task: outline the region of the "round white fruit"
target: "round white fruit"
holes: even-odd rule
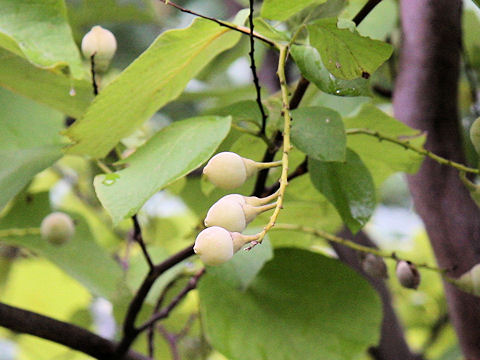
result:
[[[74,223],[70,216],[64,213],[60,212],[55,212],[50,214],[44,218],[41,224],[41,234],[42,238],[54,244],[62,244],[68,241],[73,237],[75,230]]]
[[[217,226],[213,226],[206,229],[199,233],[195,241],[193,250],[198,255],[203,263],[207,265],[219,265],[231,259],[234,253],[233,239],[229,231]]]
[[[246,166],[243,158],[237,154],[232,152],[223,152],[212,157],[203,170],[204,175],[217,187],[225,189],[233,189],[243,185],[248,176]]]

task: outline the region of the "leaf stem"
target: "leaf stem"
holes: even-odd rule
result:
[[[38,235],[40,235],[40,228],[12,228],[10,229],[4,229],[0,230],[0,238],[3,238],[17,236]]]
[[[280,211],[283,207],[283,202],[286,188],[288,184],[288,179],[289,153],[292,147],[290,141],[291,117],[289,107],[288,89],[285,72],[285,66],[288,53],[288,46],[279,46],[280,53],[277,74],[280,83],[282,102],[282,112],[284,119],[283,142],[282,171],[279,183],[279,191],[275,209],[269,221],[262,231],[257,234],[257,238],[255,241],[257,244],[262,242],[267,232],[274,226]],[[256,244],[252,244],[254,247]]]
[[[445,274],[449,269],[443,269],[424,263],[416,263],[410,260],[401,258],[394,252],[388,252],[356,243],[352,241],[313,227],[305,226],[298,224],[286,224],[282,223],[280,224],[276,224],[274,230],[285,230],[298,231],[313,235],[345,246],[358,251],[375,255],[380,257],[397,261],[401,261],[402,260],[410,262],[419,268],[424,268],[428,270],[434,271],[445,277]]]
[[[368,129],[364,129],[360,128],[358,129],[347,129],[346,132],[347,135],[356,135],[360,134],[372,136],[377,138],[381,141],[384,140],[398,145],[418,153],[419,154],[430,158],[440,164],[449,166],[454,168],[460,171],[473,173],[480,174],[478,169],[471,168],[464,165],[442,157],[435,154],[428,150],[411,144],[409,140],[403,140],[393,137],[382,134],[380,132]]]

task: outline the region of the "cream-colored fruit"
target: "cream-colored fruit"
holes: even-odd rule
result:
[[[211,206],[204,221],[205,226],[209,227],[214,226],[219,226],[231,232],[241,232],[245,229],[247,222],[243,206],[246,205],[242,195],[232,194],[223,197]]]
[[[83,37],[81,47],[83,55],[87,58],[90,58],[94,54],[95,65],[96,69],[101,71],[106,70],[117,49],[117,43],[114,35],[108,30],[98,25],[95,26]]]
[[[70,216],[64,213],[60,212],[55,212],[50,214],[44,218],[41,224],[41,235],[43,239],[47,240],[52,243],[57,245],[62,244],[70,240],[73,236],[75,231],[75,227],[73,221]]]
[[[197,237],[193,249],[196,254],[199,255],[201,261],[207,265],[219,265],[231,259],[234,253],[234,246],[231,233],[223,228],[217,226],[213,226],[203,230]]]
[[[223,152],[212,157],[205,167],[203,172],[210,182],[211,181],[217,187],[225,189],[233,189],[243,185],[249,176],[253,175],[257,170],[255,165],[256,163],[252,160],[243,158],[237,154],[232,152]]]

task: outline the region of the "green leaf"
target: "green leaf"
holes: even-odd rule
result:
[[[333,18],[328,18],[319,20],[307,27],[309,32],[311,45],[317,49],[321,56],[322,60],[329,72],[339,79],[354,79],[360,77],[368,78],[373,72],[391,56],[393,49],[390,45],[380,41],[361,36],[354,30],[337,27],[337,19]]]
[[[30,182],[35,175],[51,165],[62,156],[62,142],[59,133],[63,127],[61,114],[13,94],[0,88],[0,190],[0,210],[4,207],[8,201]]]
[[[223,266],[210,268],[201,280],[199,286],[201,313],[207,335],[213,347],[229,359],[234,360],[280,359],[285,360],[307,359],[312,360],[350,360],[362,355],[369,346],[378,344],[382,314],[381,303],[375,291],[357,273],[335,260],[306,251],[295,249],[277,249],[273,261],[267,262],[246,290],[242,286],[243,272],[248,270],[249,262],[244,262],[242,267],[233,267]]]
[[[368,169],[357,154],[351,150],[347,148],[346,159],[346,163],[331,163],[318,161],[313,159],[309,159],[309,171],[311,180],[313,184],[336,208],[345,223],[354,234],[365,225],[373,213],[376,204],[375,189],[372,177]]]
[[[112,300],[123,293],[123,271],[110,255],[103,250],[93,239],[84,219],[74,214],[70,214],[76,223],[74,238],[62,245],[53,245],[43,239],[38,235],[16,236],[1,239],[1,242],[12,245],[23,246],[48,259],[81,283],[94,294]],[[26,228],[39,227],[43,218],[51,212],[49,204],[48,192],[24,196],[18,199],[14,206],[0,221],[0,229],[17,228]]]
[[[329,72],[323,63],[317,50],[311,46],[305,45],[293,45],[291,48],[291,53],[293,58],[299,69],[304,77],[313,83],[321,90],[326,93],[339,96],[366,96],[370,95],[370,91],[368,87],[368,80],[366,79],[360,78],[352,80],[345,80],[337,78]]]
[[[324,161],[345,161],[346,141],[345,131],[342,120],[339,114],[331,109],[320,107],[305,107],[292,111],[293,124],[291,132],[292,143],[300,150],[313,159]]]
[[[347,135],[347,146],[356,152],[361,158],[370,171],[377,187],[379,187],[387,177],[396,172],[400,172],[415,173],[419,169],[424,157],[410,150],[406,150],[401,146],[384,141],[380,141],[375,137],[359,134],[357,135]],[[365,104],[355,116],[344,118],[345,129],[350,129],[361,128],[373,130],[385,135],[398,138],[407,137],[411,144],[421,148],[426,139],[425,135],[421,135],[420,131],[409,127],[401,122],[383,112],[373,105],[369,104]]]
[[[92,86],[90,82],[83,80],[74,80],[62,74],[38,68],[33,65],[26,60],[0,48],[0,85],[14,92],[25,96],[36,101],[47,105],[75,118],[80,117],[93,99]]]
[[[202,164],[210,157],[229,132],[231,122],[231,118],[224,117],[204,116],[176,122],[163,129],[151,138],[144,146],[140,148],[131,156],[124,161],[130,165],[126,169],[107,175],[96,176],[94,184],[97,195],[103,205],[112,217],[115,225],[124,218],[134,215],[140,208],[153,194]]]
[[[158,37],[153,44],[118,77],[103,90],[87,111],[84,118],[74,124],[66,133],[75,143],[68,151],[74,154],[87,154],[93,157],[103,157],[117,144],[119,140],[128,135],[164,105],[178,97],[191,79],[196,75],[217,55],[235,45],[240,38],[240,34],[203,19],[196,19],[191,26],[185,29],[167,31]]]
[[[210,115],[227,116],[232,116],[233,122],[241,125],[243,122],[256,124],[259,129],[262,124],[262,116],[259,108],[256,101],[252,100],[243,100],[221,108],[214,108],[207,111],[206,114]],[[269,111],[265,108],[266,115]]]
[[[261,13],[262,17],[269,19],[276,20],[285,20],[302,10],[309,6],[313,4],[321,4],[326,2],[328,0],[298,0],[294,1],[288,0],[265,0],[262,6]]]
[[[278,30],[267,22],[265,19],[258,17],[254,19],[254,31],[274,41],[290,41],[290,36],[286,32]]]
[[[63,0],[0,0],[0,42],[0,46],[20,56],[24,57],[33,64],[39,67],[51,69],[69,66],[71,74],[76,78],[83,78],[84,71],[80,54],[72,36],[71,30],[68,23],[65,4]]]

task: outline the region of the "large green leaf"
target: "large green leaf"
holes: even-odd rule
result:
[[[145,202],[156,192],[200,165],[210,157],[229,132],[231,121],[230,117],[222,117],[206,116],[175,122],[157,133],[147,144],[140,148],[131,156],[125,160],[129,165],[126,169],[110,174],[97,176],[94,181],[95,190],[100,201],[110,214],[115,224],[124,218],[135,214]]]
[[[292,111],[293,125],[291,130],[292,142],[297,148],[313,159],[324,161],[342,161],[345,159],[346,143],[346,138],[343,123],[339,114],[331,109],[320,107],[305,107]]]
[[[352,80],[345,80],[337,78],[329,72],[323,63],[317,50],[311,46],[305,45],[293,45],[291,48],[291,53],[294,60],[304,77],[316,85],[321,90],[326,93],[339,96],[362,96],[370,95],[367,79],[360,78]]]
[[[350,360],[356,358],[365,352],[369,346],[376,345],[379,339],[382,312],[380,300],[373,289],[356,273],[339,262],[311,252],[295,249],[277,249],[273,260],[265,264],[258,274],[245,289],[242,279],[251,264],[245,260],[242,267],[222,266],[208,269],[199,286],[202,319],[207,336],[214,348],[231,360],[256,360],[260,359],[291,360],[303,359],[316,360]]]
[[[123,272],[119,264],[95,242],[83,218],[73,214],[71,214],[76,224],[74,238],[62,245],[54,245],[42,239],[39,235],[15,236],[0,239],[4,243],[25,247],[48,259],[81,283],[94,294],[112,300],[122,295],[124,290],[123,279]],[[0,229],[17,228],[26,228],[39,227],[43,218],[50,213],[48,193],[32,194],[18,198],[14,206],[0,221]]]
[[[318,161],[313,159],[309,159],[309,171],[312,183],[336,208],[345,223],[351,231],[355,233],[364,226],[371,216],[374,210],[376,203],[375,189],[372,177],[368,169],[357,154],[351,150],[347,148],[346,159],[346,163],[341,163],[335,162],[331,163]]]
[[[380,141],[375,137],[367,135],[347,135],[347,146],[356,152],[361,158],[370,171],[377,187],[389,176],[396,172],[416,173],[424,157],[410,150],[406,150],[401,146],[384,141]],[[419,130],[413,129],[383,112],[373,105],[369,104],[365,104],[355,116],[344,118],[345,129],[349,129],[362,128],[377,131],[381,134],[397,138],[408,137],[409,142],[421,148],[426,138]]]
[[[262,17],[269,19],[276,20],[285,20],[300,11],[304,9],[308,6],[314,4],[322,4],[328,0],[298,0],[294,1],[288,0],[265,0],[262,6],[261,13]]]
[[[49,69],[69,66],[70,71],[75,78],[83,78],[84,71],[80,55],[72,36],[71,30],[68,23],[65,4],[63,0],[0,0],[0,46],[20,56],[24,57],[33,64],[39,67]]]
[[[380,41],[361,36],[354,30],[337,27],[337,18],[328,18],[326,19],[321,19],[308,26],[311,45],[317,49],[321,56],[323,62],[328,71],[338,78],[343,79],[354,79],[360,77],[368,78],[375,70],[391,56],[392,52],[392,48],[390,45]]]
[[[116,145],[120,139],[128,135],[164,105],[178,97],[191,79],[197,74],[218,54],[234,46],[239,39],[240,34],[203,19],[196,19],[191,26],[185,29],[167,31],[157,38],[154,43],[117,78],[104,89],[87,111],[84,118],[77,122],[68,130],[67,135],[76,143],[69,149],[69,153],[80,154],[87,154],[93,157],[101,157],[106,155],[110,149]]]
[[[74,80],[62,74],[39,68],[33,65],[23,58],[15,55],[5,50],[0,49],[0,85],[11,90],[34,100],[52,107],[62,112],[75,118],[80,117],[88,106],[93,98],[91,82],[84,80]]]
[[[60,131],[63,127],[61,114],[13,94],[0,88],[0,190],[0,210],[4,207],[8,201],[30,182],[34,175],[50,166],[62,156]]]

